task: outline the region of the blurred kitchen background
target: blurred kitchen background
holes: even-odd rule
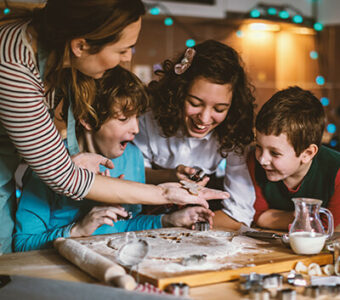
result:
[[[258,108],[277,90],[294,85],[310,90],[319,98],[325,109],[328,117],[327,130],[325,134],[325,142],[334,148],[339,149],[340,113],[340,0],[215,0],[144,0],[148,13],[144,16],[141,34],[135,49],[131,69],[146,83],[155,78],[153,73],[160,65],[164,59],[174,57],[186,47],[190,47],[207,39],[215,39],[231,46],[239,52],[244,62],[247,71],[256,90],[256,96]],[[9,14],[15,6],[29,6],[43,5],[44,1],[40,0],[23,1],[0,1],[1,10],[0,15]]]

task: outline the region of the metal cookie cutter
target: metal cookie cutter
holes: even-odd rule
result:
[[[270,298],[270,292],[262,287],[260,286],[255,286],[251,288],[249,293],[250,295],[250,299],[259,300],[269,300]]]
[[[196,182],[200,181],[206,176],[208,176],[204,173],[203,169],[200,168],[196,166],[193,167],[196,171],[193,175],[189,176],[189,179]]]
[[[191,255],[182,259],[181,262],[182,265],[187,266],[203,264],[207,260],[207,256],[206,254],[203,254],[199,255]]]
[[[119,221],[122,220],[127,220],[132,219],[133,215],[132,216],[132,212],[128,211],[127,214],[127,216],[126,217],[118,216],[117,220]]]
[[[262,288],[263,286],[263,277],[261,274],[255,273],[252,273],[248,274],[241,274],[240,277],[239,282],[240,280],[240,290],[244,292],[249,292],[250,290],[255,288],[258,287]]]
[[[165,291],[168,293],[170,293],[176,296],[182,296],[186,297],[189,296],[189,286],[186,284],[181,282],[179,283],[172,283],[168,285],[165,287]]]
[[[297,286],[305,286],[307,285],[307,281],[306,280],[303,276],[303,275],[296,273],[293,269],[287,276],[287,282],[292,285]]]
[[[277,289],[282,287],[283,281],[283,277],[281,274],[275,273],[271,273],[273,274],[265,275],[263,278],[263,287],[266,289]]]
[[[296,298],[296,291],[293,289],[282,289],[284,290],[280,290],[278,294],[278,299],[281,300],[295,300]]]
[[[210,229],[210,224],[207,222],[196,222],[194,225],[194,230],[201,231],[209,231]]]

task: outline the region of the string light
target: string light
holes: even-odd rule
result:
[[[299,24],[303,23],[303,19],[304,20],[302,16],[300,15],[295,15],[294,17],[293,15],[292,21],[297,24]]]
[[[310,54],[311,59],[318,59],[318,52],[316,51],[311,51]]]
[[[329,99],[326,97],[322,97],[320,100],[320,101],[323,106],[328,106],[329,104]]]
[[[277,9],[273,7],[270,7],[267,9],[267,13],[272,16],[273,16],[277,14]]]
[[[316,31],[322,31],[323,29],[323,25],[321,23],[317,22],[313,24],[315,25],[313,26]]]
[[[261,15],[260,11],[257,9],[253,9],[252,11],[251,9],[250,16],[253,18],[259,18]]]
[[[327,125],[327,131],[332,134],[336,132],[336,126],[333,124],[331,123]]]
[[[196,44],[195,40],[193,39],[188,39],[186,42],[186,46],[190,48],[190,47],[194,47]]]
[[[325,80],[323,76],[319,75],[316,77],[316,83],[319,85],[324,85],[325,84]]]
[[[160,9],[157,7],[151,7],[149,10],[150,14],[153,15],[159,15],[160,13]]]
[[[164,24],[167,26],[172,26],[173,24],[173,19],[171,17],[167,17],[166,19],[165,17]]]
[[[338,141],[334,139],[333,138],[330,142],[330,146],[332,147],[336,147],[338,143]]]
[[[287,11],[283,10],[279,12],[279,17],[282,19],[287,19],[291,16],[290,15]]]
[[[244,35],[242,30],[237,30],[236,32],[236,36],[240,38],[242,38]]]

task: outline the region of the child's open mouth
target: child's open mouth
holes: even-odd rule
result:
[[[122,148],[126,148],[127,145],[129,141],[124,141],[120,142],[120,143],[122,147]]]

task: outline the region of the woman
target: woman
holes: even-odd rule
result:
[[[48,0],[44,8],[35,10],[32,14],[28,14],[13,22],[8,22],[0,27],[0,140],[1,144],[0,157],[0,235],[1,252],[9,252],[11,248],[11,239],[15,206],[15,186],[13,175],[22,158],[53,190],[76,199],[86,197],[93,200],[109,203],[197,203],[207,206],[206,199],[213,198],[218,193],[205,189],[197,198],[175,185],[153,186],[119,180],[98,175],[74,165],[62,142],[50,116],[61,98],[69,102],[73,109],[68,112],[68,144],[70,154],[76,154],[78,150],[75,142],[74,121],[89,113],[97,118],[91,106],[96,92],[94,79],[101,77],[106,70],[113,68],[121,62],[130,61],[132,48],[137,40],[141,24],[141,17],[144,13],[144,7],[141,0]],[[112,167],[106,158],[96,157],[99,163]]]

